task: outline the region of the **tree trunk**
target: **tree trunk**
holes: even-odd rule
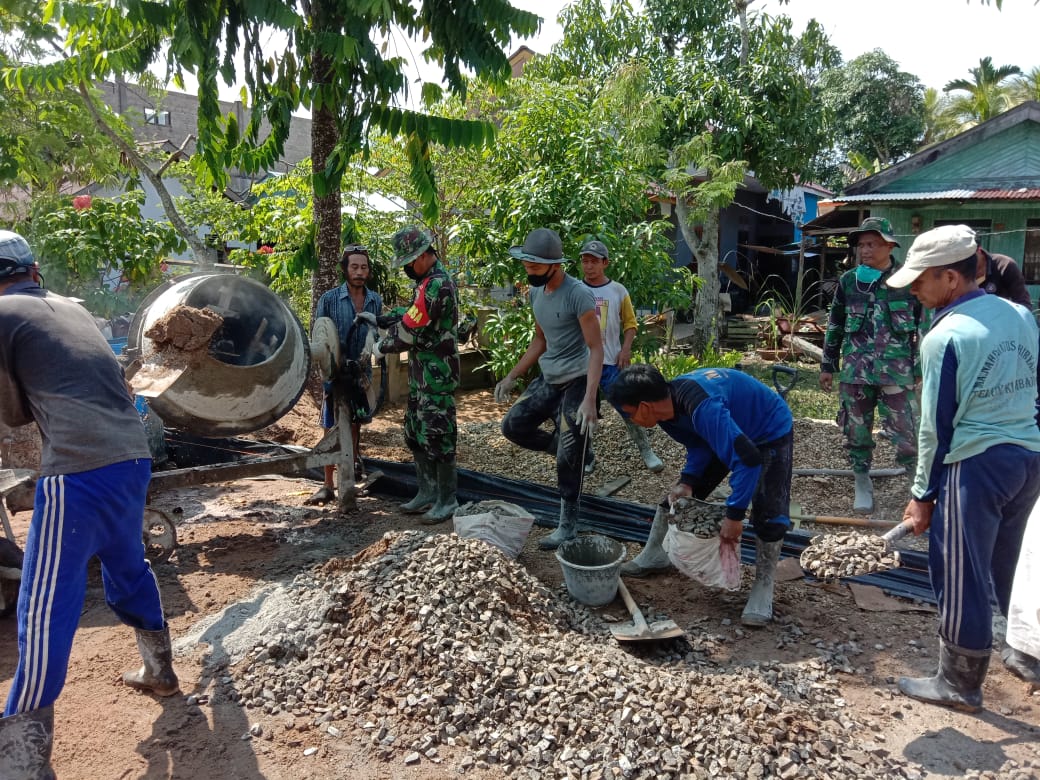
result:
[[[338,266],[341,251],[342,219],[340,187],[322,187],[323,195],[318,194],[320,188],[314,187],[313,208],[315,227],[315,250],[317,266],[312,278],[311,312],[312,318],[319,298],[324,292],[337,286],[340,280]],[[319,52],[312,54],[312,67],[314,91],[325,96],[320,107],[313,113],[311,129],[312,151],[312,179],[316,180],[324,175],[328,159],[339,141],[340,135],[336,101],[331,99],[331,85],[334,78],[331,58]],[[314,27],[318,32],[325,24],[322,3],[315,3]]]
[[[703,355],[709,348],[717,347],[718,339],[719,295],[720,290],[718,264],[719,215],[717,210],[710,210],[701,223],[703,229],[701,239],[697,238],[688,205],[679,196],[676,203],[676,211],[681,232],[697,261],[697,274],[701,281],[695,296],[693,306],[693,332],[689,340],[695,355]]]

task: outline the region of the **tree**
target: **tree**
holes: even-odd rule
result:
[[[870,160],[878,160],[881,166],[887,166],[901,159],[918,148],[925,128],[924,87],[917,77],[899,69],[899,65],[880,49],[875,49],[849,62],[826,71],[820,81],[820,97],[831,118],[834,144],[840,157],[849,158],[853,155]]]
[[[369,133],[378,130],[404,138],[415,185],[429,216],[437,211],[436,193],[429,162],[430,140],[457,146],[478,146],[492,139],[493,127],[479,120],[448,120],[394,105],[407,89],[406,60],[389,54],[388,41],[398,36],[424,41],[423,58],[438,65],[451,92],[465,93],[464,66],[501,82],[511,71],[503,49],[514,35],[528,36],[537,29],[538,17],[501,2],[482,0],[423,0],[417,3],[340,0],[274,0],[262,3],[236,0],[217,5],[180,0],[161,3],[132,0],[52,1],[48,6],[47,35],[63,42],[71,55],[64,61],[7,71],[7,83],[43,85],[140,73],[155,63],[166,64],[178,84],[188,72],[199,80],[198,157],[215,184],[221,185],[233,166],[251,174],[269,167],[282,153],[293,111],[303,106],[312,112],[312,187],[315,223],[314,240],[301,252],[291,270],[315,265],[314,296],[335,283],[342,229],[339,186],[354,157],[367,148]],[[232,116],[221,116],[218,103],[219,85],[237,82],[236,62],[240,63],[251,114],[244,128]],[[426,82],[419,91],[427,106],[444,94],[440,84]],[[286,40],[273,54],[268,39],[272,31]]]
[[[950,114],[958,119],[964,128],[968,128],[992,118],[1011,107],[1008,78],[1021,74],[1021,69],[1014,65],[994,67],[991,56],[980,58],[979,66],[969,69],[972,79],[957,79],[949,81],[944,87],[944,92],[968,93],[952,95],[949,107]]]
[[[1040,66],[1033,68],[1026,73],[1015,79],[1010,88],[1010,99],[1012,103],[1016,105],[1022,102],[1030,101],[1040,101]]]
[[[674,192],[680,229],[696,258],[702,284],[694,304],[694,349],[701,354],[717,342],[718,298],[718,210],[731,203],[746,171],[751,171],[768,189],[789,187],[826,142],[824,112],[813,94],[813,81],[822,68],[833,64],[835,53],[815,21],[800,35],[792,34],[790,18],[748,13],[747,0],[646,0],[644,13],[649,34],[634,59],[628,51],[618,51],[610,88],[616,102],[615,131],[625,145],[643,149],[646,166]],[[571,33],[564,29],[565,42]]]
[[[929,146],[958,134],[961,130],[959,122],[951,114],[949,108],[950,98],[932,87],[925,90],[924,109],[925,124],[921,144],[921,148]]]

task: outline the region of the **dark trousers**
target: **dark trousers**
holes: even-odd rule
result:
[[[789,516],[790,494],[793,471],[793,432],[774,441],[757,446],[763,458],[762,471],[752,502],[750,519],[753,530],[763,542],[773,542],[782,539],[791,524]],[[693,497],[703,501],[712,493],[729,473],[729,467],[717,458],[713,458],[693,489]]]
[[[930,528],[929,567],[932,586],[938,603],[940,636],[953,645],[973,650],[986,650],[992,645],[992,616],[991,593],[995,593],[1001,613],[1007,615],[1012,584],[1027,520],[1040,491],[1040,454],[1012,445],[996,445],[976,456],[944,466]]]
[[[585,449],[587,445],[587,437],[580,434],[574,418],[586,392],[586,376],[582,375],[562,385],[551,385],[539,376],[531,383],[505,416],[502,423],[502,433],[510,441],[526,449],[545,452],[555,455],[557,463],[558,488],[562,500],[576,501],[580,494]],[[551,420],[554,428],[551,432],[540,428],[541,423]]]

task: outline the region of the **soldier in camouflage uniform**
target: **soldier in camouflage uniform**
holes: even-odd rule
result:
[[[833,377],[840,367],[838,423],[843,430],[855,480],[854,512],[870,512],[873,508],[873,489],[869,474],[874,446],[872,433],[875,408],[880,412],[885,432],[895,446],[897,462],[912,469],[916,461],[916,438],[915,385],[919,376],[917,361],[917,341],[921,312],[920,305],[907,289],[892,289],[884,283],[897,268],[890,252],[897,246],[888,219],[868,218],[848,236],[857,256],[857,266],[841,276],[830,311],[819,380],[820,386],[828,392],[832,389]]]
[[[419,491],[413,499],[401,505],[403,511],[416,513],[430,507],[420,520],[426,524],[439,523],[451,517],[457,507],[456,490],[457,483],[456,454],[457,427],[454,394],[459,384],[460,370],[458,351],[458,301],[455,283],[440,262],[429,233],[411,225],[393,234],[392,245],[395,253],[394,268],[400,267],[416,284],[413,302],[399,322],[393,324],[375,348],[374,357],[378,360],[383,354],[409,351],[409,393],[404,425],[405,440],[414,457]]]

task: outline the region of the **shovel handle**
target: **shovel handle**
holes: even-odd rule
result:
[[[648,632],[648,625],[644,617],[632,598],[623,580],[619,578],[618,587],[618,591],[622,598],[633,619],[634,625],[637,631],[642,634]]]
[[[806,515],[791,513],[791,519],[822,524],[842,525],[877,528],[892,528],[895,524],[885,521],[878,521],[863,517],[848,517],[817,515]]]
[[[914,524],[912,520],[905,520],[884,534],[882,537],[888,546],[913,532],[914,528]]]

